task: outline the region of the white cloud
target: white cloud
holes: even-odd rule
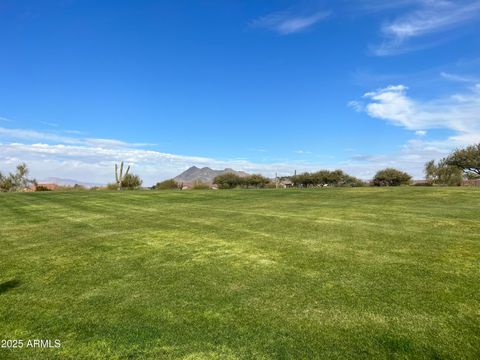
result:
[[[10,119],[5,117],[0,117],[0,121],[7,122],[12,122],[14,121]]]
[[[403,146],[400,151],[386,155],[358,155],[343,164],[354,171],[361,169],[370,169],[367,173],[373,176],[372,169],[390,166],[398,167],[408,171],[418,178],[422,176],[424,163],[429,160],[442,158],[455,148],[480,142],[480,84],[462,93],[443,98],[426,101],[415,100],[407,95],[408,88],[403,85],[389,86],[385,88],[366,93],[364,97],[368,102],[358,102],[352,107],[365,112],[372,118],[380,119],[412,131],[421,139],[413,139]],[[427,129],[446,129],[452,131],[453,135],[441,140],[433,140],[423,139],[427,134]]]
[[[371,179],[378,170],[388,167],[393,167],[407,172],[412,175],[415,179],[420,179],[424,178],[424,166],[427,161],[434,159],[440,159],[450,152],[452,145],[445,141],[427,141],[416,139],[410,140],[398,150],[389,154],[365,155],[357,154],[347,161],[341,163],[342,168],[364,179]]]
[[[367,93],[363,96],[369,101],[364,107],[364,111],[372,117],[387,121],[395,125],[404,127],[410,130],[447,129],[454,131],[456,134],[450,139],[460,141],[463,139],[480,139],[480,83],[468,91],[443,98],[426,101],[418,101],[411,98],[407,95],[408,87],[401,85],[393,86]]]
[[[279,175],[291,175],[294,170],[303,171],[311,171],[322,167],[317,164],[311,164],[303,162],[291,163],[275,163],[261,164],[239,159],[227,160],[221,160],[203,157],[178,155],[149,150],[135,149],[126,147],[118,148],[111,148],[104,146],[52,144],[37,143],[33,144],[15,143],[0,143],[0,163],[6,165],[6,170],[11,170],[18,162],[25,162],[29,165],[32,175],[39,179],[47,178],[53,176],[63,178],[72,178],[79,181],[105,183],[113,181],[113,166],[115,162],[124,161],[132,166],[132,171],[140,175],[144,180],[146,185],[150,185],[159,180],[174,177],[191,166],[195,165],[201,167],[206,166],[216,169],[223,169],[228,167],[252,173],[261,173],[272,178],[277,171]]]
[[[383,25],[382,32],[384,39],[383,43],[374,50],[375,54],[381,56],[393,55],[411,50],[417,48],[425,47],[434,44],[431,42],[427,44],[412,46],[407,44],[409,40],[426,36],[435,33],[442,32],[456,28],[473,21],[480,16],[480,0],[464,1],[429,0],[424,0],[419,2],[421,7]]]
[[[253,27],[261,28],[276,32],[282,35],[284,35],[301,32],[311,27],[320,21],[326,19],[330,14],[330,12],[324,11],[308,15],[294,15],[289,12],[276,12],[259,18],[254,20],[249,24]]]

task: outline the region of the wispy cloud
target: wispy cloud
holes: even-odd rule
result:
[[[77,144],[81,142],[80,140],[51,133],[38,131],[29,129],[25,129],[9,128],[0,127],[0,137],[7,138],[27,140],[34,141],[40,140],[41,141],[49,141],[65,143],[72,144]]]
[[[425,43],[421,45],[413,45],[409,43],[410,40],[423,37],[435,33],[442,32],[459,27],[480,17],[480,1],[476,0],[466,1],[428,0],[419,1],[420,7],[405,14],[390,22],[384,24],[382,28],[382,33],[384,40],[381,45],[374,48],[374,54],[381,56],[388,56],[431,45],[431,43],[438,40],[430,39],[429,43]]]
[[[250,22],[250,26],[276,32],[282,35],[286,35],[301,32],[313,26],[319,22],[325,19],[330,15],[330,11],[322,11],[307,15],[296,15],[289,11],[284,11],[282,12],[277,12],[264,16],[258,18]]]
[[[371,13],[380,12],[388,10],[395,9],[418,4],[423,2],[424,0],[371,0],[358,0],[354,2],[350,0],[344,0],[347,5],[357,10],[361,10],[363,12]]]
[[[442,78],[446,79],[446,80],[458,82],[469,83],[476,83],[480,82],[480,79],[478,78],[463,75],[453,74],[445,72],[441,72],[440,74]]]
[[[59,124],[51,122],[41,121],[40,122],[41,124],[46,125],[50,127],[58,127],[59,125]]]
[[[5,117],[0,117],[0,121],[7,122],[12,122],[14,121],[10,119]]]
[[[50,132],[45,132],[29,129],[8,128],[0,127],[0,138],[9,139],[34,141],[38,141],[58,143],[66,144],[79,145],[99,146],[120,147],[137,147],[150,146],[155,144],[139,143],[129,143],[113,139],[89,138],[65,136]]]

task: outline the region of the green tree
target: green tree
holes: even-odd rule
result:
[[[179,185],[175,180],[171,179],[160,182],[158,182],[154,187],[154,189],[159,190],[164,190],[179,189]]]
[[[231,189],[243,185],[244,181],[241,177],[235,174],[231,173],[227,173],[225,174],[219,175],[214,178],[213,183],[217,185],[220,189]]]
[[[248,186],[246,187],[251,186],[255,188],[262,188],[266,186],[270,181],[270,179],[258,174],[254,174],[247,177],[243,178],[243,182]]]
[[[349,174],[344,174],[337,186],[350,187],[360,187],[365,186],[365,182],[353,176],[347,175]]]
[[[138,175],[127,173],[127,174],[123,176],[122,182],[121,184],[121,188],[124,188],[130,190],[138,189],[142,185],[142,181]]]
[[[424,171],[425,175],[425,179],[430,182],[434,183],[436,181],[437,175],[437,165],[435,164],[435,160],[431,160],[425,164]]]
[[[377,172],[373,180],[373,185],[378,186],[395,186],[406,185],[410,184],[412,177],[408,174],[399,170],[392,168],[387,168]]]
[[[437,165],[433,159],[425,164],[425,170],[426,180],[434,184],[453,186],[458,186],[462,184],[463,180],[463,173],[461,169],[457,166],[449,165],[445,159],[441,159]]]
[[[459,168],[467,174],[472,174],[480,176],[480,143],[478,144],[469,146],[464,149],[458,149],[446,158],[445,161],[448,165],[455,166]]]

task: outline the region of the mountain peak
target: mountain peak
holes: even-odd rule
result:
[[[191,183],[200,182],[209,184],[213,183],[214,178],[219,175],[222,175],[226,173],[233,173],[243,177],[250,175],[246,173],[241,171],[236,171],[230,168],[226,168],[223,170],[214,170],[208,167],[199,168],[195,166],[193,166],[188,169],[179,175],[174,178],[174,180],[180,183]]]

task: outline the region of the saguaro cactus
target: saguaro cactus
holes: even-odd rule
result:
[[[123,174],[123,167],[124,163],[125,162],[121,161],[120,166],[120,172],[118,172],[118,167],[116,163],[115,166],[115,175],[117,187],[118,190],[121,190],[122,186],[122,183],[125,177],[128,173],[130,169],[130,166],[127,167],[125,174]]]

